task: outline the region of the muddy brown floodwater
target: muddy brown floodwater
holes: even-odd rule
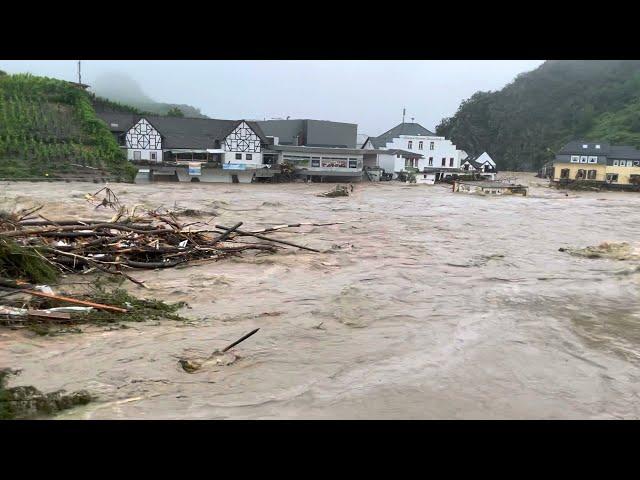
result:
[[[367,418],[372,419],[513,418],[639,418],[640,379],[640,275],[637,262],[579,258],[557,251],[561,247],[596,245],[604,241],[637,242],[640,228],[640,195],[631,193],[561,192],[543,186],[544,181],[527,174],[517,174],[519,181],[531,184],[530,196],[486,197],[452,192],[449,186],[406,185],[395,182],[357,185],[351,198],[317,198],[332,185],[308,184],[266,185],[187,184],[111,185],[127,205],[175,206],[218,212],[217,223],[255,227],[294,222],[347,222],[341,225],[299,228],[300,233],[277,235],[323,250],[322,254],[288,249],[274,255],[250,255],[184,268],[134,273],[150,285],[150,291],[131,284],[127,287],[137,295],[190,303],[183,313],[192,323],[132,324],[125,330],[86,329],[85,333],[42,338],[22,331],[0,330],[0,366],[24,369],[12,384],[31,384],[44,391],[86,389],[99,396],[98,402],[64,413],[56,418],[129,419]],[[47,202],[43,215],[84,217],[93,209],[82,197],[100,187],[90,183],[1,183],[0,207],[27,206]],[[259,326],[261,331],[233,350],[241,358],[230,364],[185,374],[176,360],[187,351],[206,355]]]

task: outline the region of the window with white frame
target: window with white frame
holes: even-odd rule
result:
[[[454,166],[454,158],[452,158],[454,157],[450,158],[450,161],[449,166],[452,167]]]
[[[151,160],[155,160],[157,159],[157,155],[156,152],[151,152],[150,154],[150,158]]]
[[[587,149],[588,147],[588,145],[586,144],[584,144],[582,145],[583,149]]]
[[[597,156],[589,156],[588,159],[588,163],[597,163]]]
[[[626,162],[626,166],[628,167],[632,167],[633,165],[633,161],[629,160]]]
[[[134,150],[133,155],[134,160],[141,160],[141,151],[135,151]]]
[[[579,156],[575,155],[571,156],[571,160],[570,158],[571,163],[579,163]]]
[[[433,157],[429,157],[428,164],[430,166],[434,165],[433,164]]]
[[[613,166],[617,166],[619,165],[619,161],[617,160],[613,160]]]
[[[240,153],[236,153],[235,155],[235,159],[237,160],[241,160],[242,158],[242,154]]]
[[[444,157],[443,156],[441,166],[446,166],[446,158]]]
[[[434,150],[434,142],[430,142],[430,150]]]
[[[419,141],[418,145],[418,149],[421,150],[423,149],[423,141]]]
[[[408,141],[408,149],[412,149],[412,141]]]
[[[580,163],[587,163],[587,156],[581,156],[580,159]]]
[[[596,145],[595,146],[596,149],[600,149],[602,147],[598,144]]]

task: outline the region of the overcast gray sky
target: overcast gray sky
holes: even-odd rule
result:
[[[139,83],[146,94],[156,101],[189,104],[213,118],[264,118],[281,117],[321,119],[357,123],[359,133],[378,135],[399,123],[402,118],[402,109],[406,106],[408,122],[412,117],[426,128],[434,129],[443,117],[454,115],[461,101],[479,90],[497,90],[513,80],[518,73],[535,69],[543,60],[511,60],[347,61],[168,61],[117,61],[87,60],[82,62],[83,83],[90,83],[103,73],[118,72],[127,74]],[[69,80],[77,80],[77,61],[0,61],[0,69],[12,73],[26,72]]]

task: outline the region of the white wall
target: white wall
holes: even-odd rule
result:
[[[378,160],[379,166],[384,169],[386,173],[391,173],[396,172],[395,165],[396,156],[391,154],[378,154]]]
[[[151,158],[151,154],[154,153],[157,155],[155,161],[159,163],[162,162],[163,155],[163,151],[154,149],[153,150],[149,149],[137,149],[127,148],[127,156],[128,160],[133,161],[134,159],[134,152],[139,151],[141,160],[153,161]]]
[[[132,161],[136,158],[134,152],[140,152],[140,160],[152,161],[151,156],[152,152],[156,154],[156,162],[162,162],[162,143],[161,136],[146,119],[142,118],[128,130],[125,136],[125,141],[127,149],[127,158]]]
[[[260,167],[262,164],[262,153],[248,152],[225,152],[222,156],[223,163],[240,164],[244,164],[248,167],[253,168]],[[247,154],[250,154],[252,156],[251,160],[247,160]],[[242,158],[240,159],[236,159],[236,154],[240,154]]]
[[[420,154],[425,157],[419,160],[418,167],[421,171],[425,167],[429,167],[428,161],[429,157],[433,157],[433,163],[432,167],[439,168],[459,168],[461,151],[456,149],[456,146],[449,140],[443,137],[433,136],[419,136],[401,135],[400,137],[394,138],[392,142],[388,142],[384,148],[389,149],[402,149]],[[401,169],[404,169],[404,159],[400,159]],[[442,167],[442,157],[446,158],[446,165]],[[419,150],[419,142],[423,141],[423,148]],[[434,142],[434,149],[430,150],[430,142]],[[450,158],[454,159],[452,167],[450,164]],[[410,149],[409,145],[410,140],[412,144]]]
[[[222,143],[222,148],[226,151],[222,156],[223,163],[243,164],[250,168],[255,168],[263,164],[260,140],[253,130],[245,122],[241,122],[227,137]],[[243,138],[243,142],[240,142],[234,138],[237,131],[241,131],[245,132],[250,129],[251,134]],[[247,160],[247,154],[251,154],[251,160]],[[241,159],[236,159],[236,154],[240,155]],[[248,143],[248,148],[244,143]]]

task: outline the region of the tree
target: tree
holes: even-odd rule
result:
[[[173,107],[167,112],[167,116],[176,117],[184,117],[184,113],[177,107]]]

